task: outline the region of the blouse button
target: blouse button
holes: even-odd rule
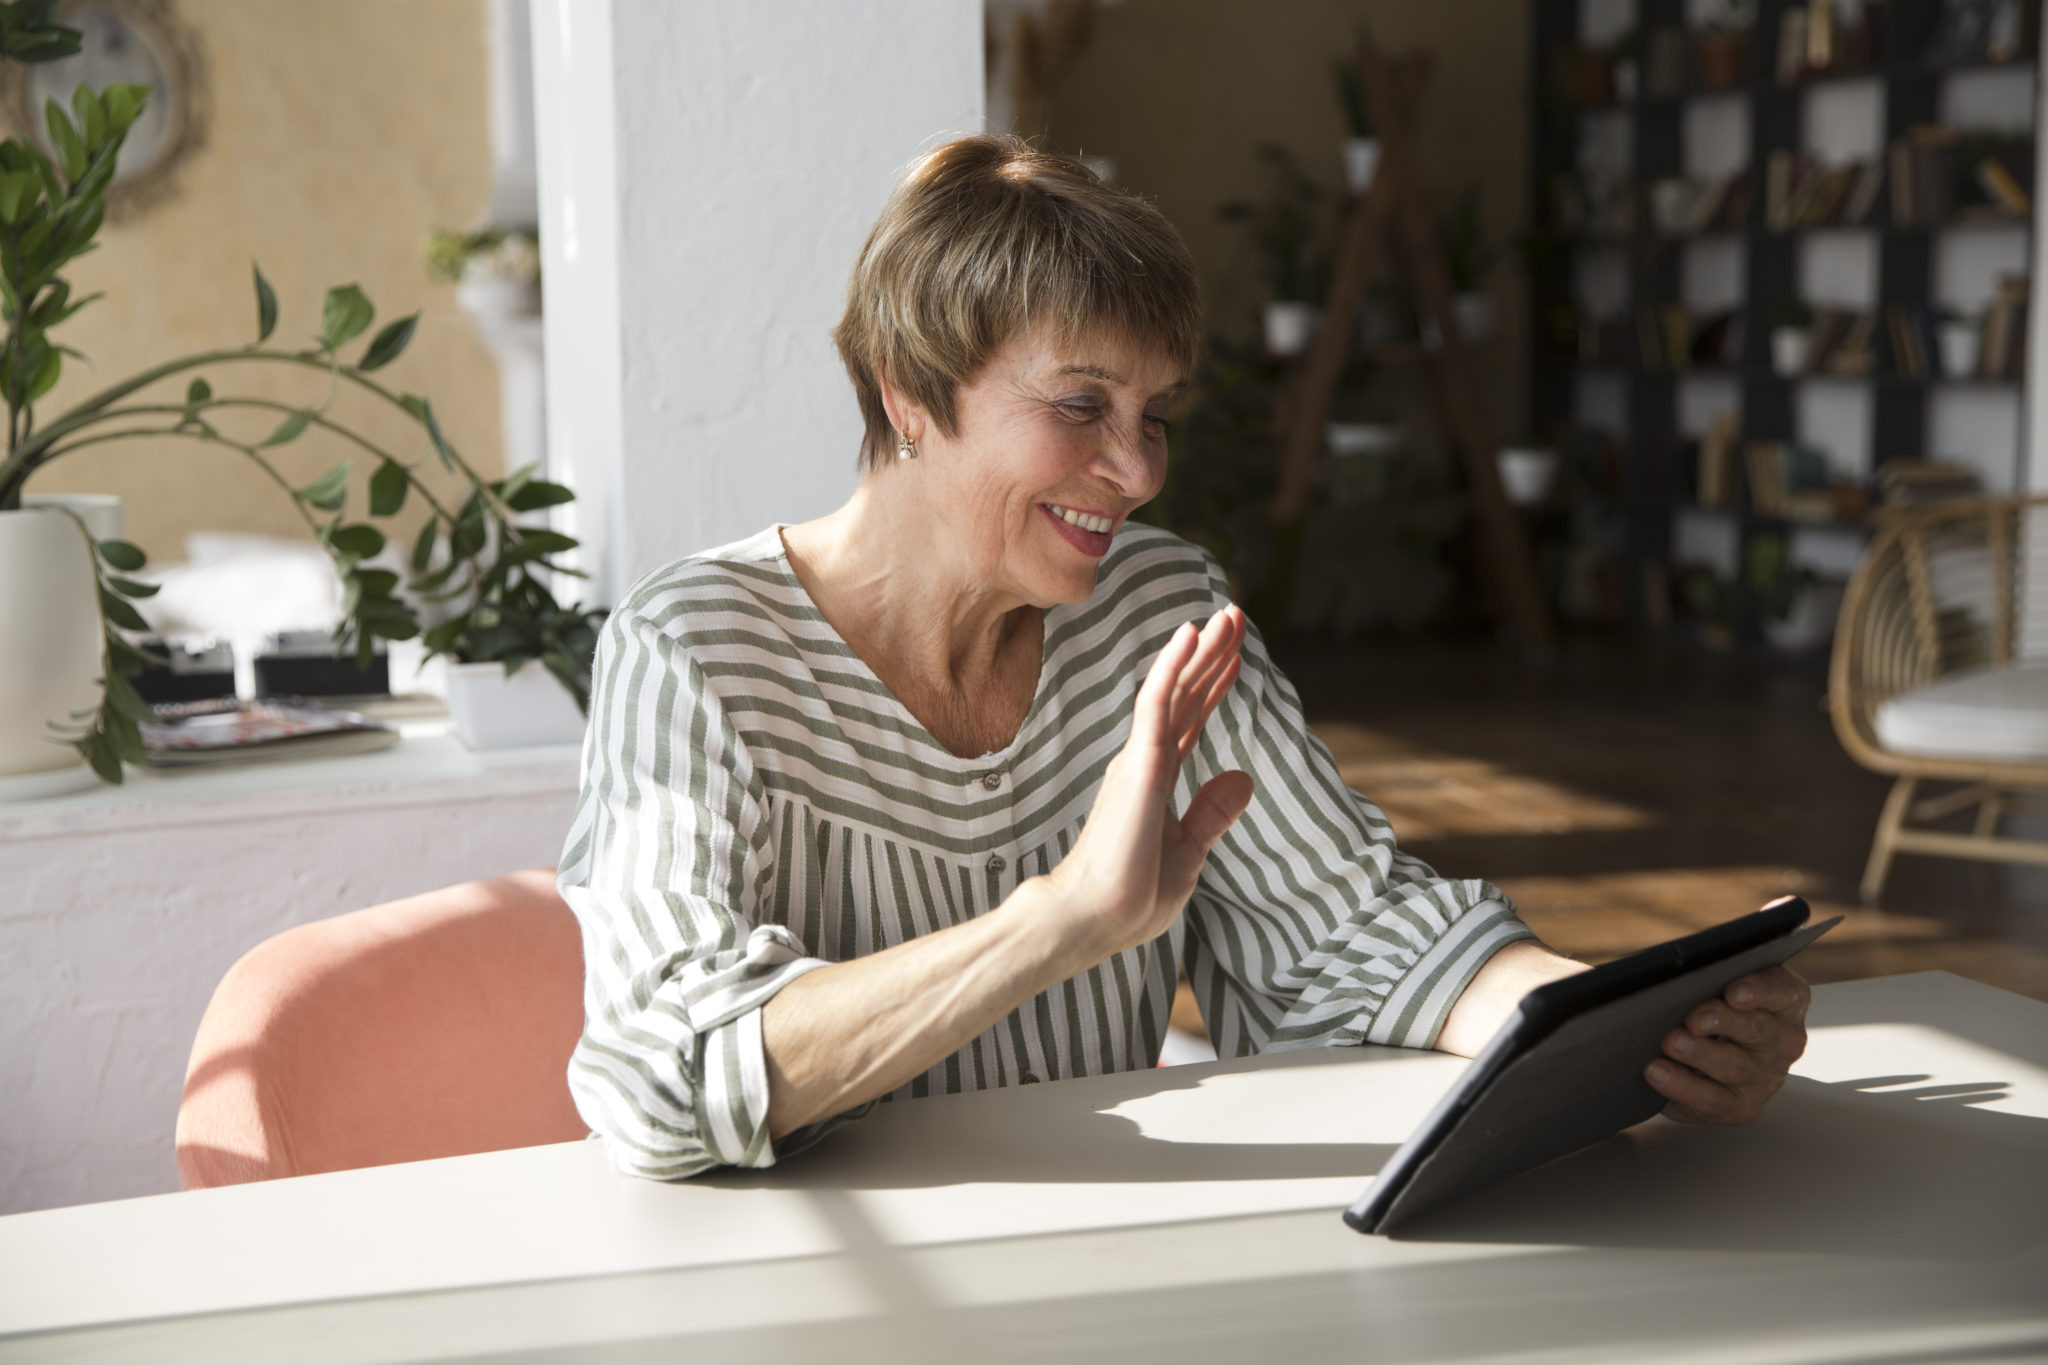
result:
[[[986,866],[988,873],[997,874],[1003,872],[1007,864],[1005,858],[999,854],[992,854],[987,862]]]
[[[1002,775],[998,772],[989,772],[982,780],[982,785],[991,792],[998,790],[1002,784]]]
[[[1021,1084],[1031,1084],[1040,1083],[1040,1078],[1034,1073],[1030,1071],[1025,1071],[1021,1077]]]

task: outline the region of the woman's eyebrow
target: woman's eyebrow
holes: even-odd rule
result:
[[[1093,378],[1117,385],[1127,385],[1129,381],[1124,377],[1113,372],[1097,366],[1082,364],[1065,366],[1058,372],[1062,375],[1080,375]]]

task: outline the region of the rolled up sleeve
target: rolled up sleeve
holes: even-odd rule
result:
[[[1185,966],[1220,1055],[1363,1043],[1432,1048],[1455,1001],[1486,961],[1507,944],[1533,936],[1503,892],[1483,881],[1447,879],[1400,851],[1383,812],[1346,786],[1328,749],[1308,728],[1296,693],[1253,631],[1245,642],[1240,680],[1204,730],[1188,786],[1232,768],[1249,772],[1256,786],[1251,806],[1214,849],[1189,906]],[[1211,570],[1220,605],[1225,598],[1221,576]]]
[[[760,1010],[783,986],[821,965],[786,928],[749,917],[767,872],[768,804],[748,753],[689,652],[669,628],[684,604],[628,597],[600,633],[579,803],[558,873],[558,887],[581,924],[585,962],[585,1030],[570,1060],[569,1083],[578,1109],[621,1170],[671,1180],[720,1166],[767,1166],[775,1163]]]

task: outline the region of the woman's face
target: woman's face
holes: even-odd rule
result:
[[[1166,474],[1168,410],[1186,381],[1180,365],[1154,350],[1105,337],[1061,345],[1044,329],[1035,329],[1007,342],[956,395],[954,434],[949,438],[926,418],[917,444],[919,460],[884,471],[885,477],[913,479],[936,543],[969,576],[971,588],[1044,607],[1085,600],[1094,588],[1099,565],[1128,515],[1159,492]]]

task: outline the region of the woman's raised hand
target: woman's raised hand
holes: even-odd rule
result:
[[[1192,750],[1207,719],[1237,679],[1247,619],[1233,605],[1215,614],[1199,633],[1191,623],[1178,629],[1155,661],[1139,691],[1129,740],[1109,766],[1080,839],[1047,879],[1080,944],[1094,961],[1157,936],[1169,928],[1192,892],[1209,849],[1247,807],[1254,787],[1250,776],[1237,770],[1217,776],[1203,786],[1185,812],[1177,817],[1168,806],[1184,759]]]

